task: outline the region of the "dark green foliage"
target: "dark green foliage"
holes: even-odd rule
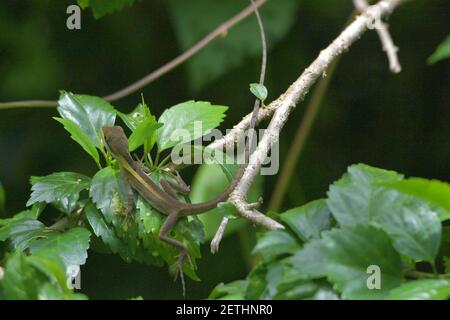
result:
[[[450,282],[441,278],[450,278],[447,268],[445,274],[423,274],[434,280],[420,280],[421,273],[416,273],[415,262],[427,261],[434,266],[438,258],[438,250],[444,240],[441,238],[442,228],[441,220],[448,219],[445,215],[440,221],[437,211],[446,207],[448,201],[442,194],[450,187],[447,183],[423,179],[417,180],[403,179],[401,174],[359,164],[348,167],[347,173],[330,187],[327,199],[318,200],[280,214],[281,220],[285,222],[290,230],[267,232],[260,237],[254,251],[262,257],[261,261],[243,281],[219,285],[211,294],[210,298],[283,299],[334,299],[339,297],[343,299],[447,299],[450,295]],[[378,267],[381,285],[379,289],[369,288],[373,266]],[[412,196],[416,183],[420,183],[421,188],[426,191],[416,198]],[[444,257],[444,263],[448,265],[448,258]],[[294,240],[291,231],[298,237]],[[418,280],[411,280],[419,274]],[[392,190],[394,185],[398,191]]]
[[[159,184],[161,177],[169,181],[173,178],[163,171],[157,157],[153,160],[150,153],[157,142],[157,154],[180,143],[188,142],[207,134],[222,122],[227,107],[211,105],[207,102],[189,101],[167,109],[157,121],[143,102],[130,114],[122,114],[101,98],[62,92],[59,104],[58,111],[62,117],[57,119],[87,153],[91,155],[100,169],[92,178],[72,172],[61,172],[42,177],[31,177],[32,193],[27,203],[28,206],[35,205],[31,210],[20,213],[11,219],[2,220],[0,226],[0,241],[6,241],[12,251],[18,252],[10,262],[23,269],[25,279],[19,279],[8,272],[4,286],[16,281],[21,281],[21,285],[31,290],[19,298],[41,298],[40,286],[48,286],[41,281],[30,279],[35,277],[35,270],[27,264],[28,258],[33,259],[37,254],[61,261],[65,268],[74,265],[81,265],[85,263],[91,230],[95,237],[94,243],[103,242],[103,246],[95,246],[93,250],[106,251],[119,254],[126,262],[136,261],[157,266],[167,265],[172,268],[175,264],[179,253],[177,249],[159,240],[158,235],[166,217],[139,196],[135,197],[134,206],[127,217],[128,197],[124,180],[117,165],[106,152],[101,135],[101,127],[114,125],[117,114],[132,131],[130,142],[132,151],[143,145],[145,162],[152,173],[148,176]],[[187,245],[190,257],[183,266],[184,272],[193,280],[200,280],[196,273],[196,260],[201,257],[199,244],[204,241],[204,232],[202,223],[197,216],[184,218],[178,221],[171,236]],[[40,203],[51,204],[66,217],[51,227],[46,227],[39,219]],[[174,141],[171,135],[176,129],[184,129],[189,133],[188,138]],[[55,298],[78,298],[66,293],[66,288],[56,296],[56,289],[52,287],[51,292]],[[203,127],[200,132],[193,129],[197,121],[202,123]],[[15,296],[7,287],[4,294],[8,298]],[[99,154],[103,155],[106,166],[102,167]],[[66,224],[62,228],[67,230],[61,234],[60,227],[62,220]],[[27,252],[30,256],[22,256],[19,252]],[[81,224],[84,228],[76,227]]]

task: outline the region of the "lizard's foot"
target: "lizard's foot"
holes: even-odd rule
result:
[[[182,282],[183,297],[185,297],[186,290],[185,285],[184,273],[183,268],[183,264],[185,259],[188,258],[189,263],[192,265],[192,262],[187,252],[186,251],[182,251],[178,257],[178,259],[175,265],[175,270],[174,281],[176,281],[178,277],[178,274],[180,274],[181,284]]]

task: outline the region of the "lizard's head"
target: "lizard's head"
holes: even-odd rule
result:
[[[123,156],[129,154],[128,147],[128,140],[121,126],[103,126],[101,129],[105,144],[107,149],[111,154],[114,157],[121,155]]]

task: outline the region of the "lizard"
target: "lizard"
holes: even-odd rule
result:
[[[164,179],[159,181],[162,188],[152,181],[140,166],[139,164],[134,161],[128,149],[129,144],[126,134],[121,126],[103,126],[101,129],[106,148],[111,155],[118,163],[121,172],[127,184],[129,191],[129,202],[126,211],[126,216],[131,213],[133,197],[132,188],[136,191],[156,209],[167,216],[159,232],[159,239],[179,249],[180,253],[177,263],[178,269],[183,286],[183,294],[184,292],[184,283],[182,266],[184,261],[188,255],[188,249],[186,245],[180,241],[169,237],[170,232],[176,223],[178,219],[191,215],[197,215],[208,211],[216,207],[218,203],[226,201],[231,193],[235,188],[243,175],[246,165],[245,163],[241,164],[234,177],[225,190],[220,194],[211,200],[200,203],[188,203],[180,201],[176,193],[176,190],[186,195],[190,189],[170,182]]]

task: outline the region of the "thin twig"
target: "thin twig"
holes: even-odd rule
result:
[[[326,49],[322,50],[318,57],[287,90],[284,94],[270,104],[267,108],[263,108],[266,112],[260,112],[258,119],[262,119],[263,114],[267,115],[273,112],[273,116],[269,125],[258,145],[256,149],[250,157],[250,162],[237,186],[231,195],[229,201],[233,203],[238,209],[241,216],[268,229],[273,229],[282,228],[282,225],[251,208],[245,201],[245,197],[249,190],[251,185],[258,174],[262,164],[273,145],[278,142],[280,132],[287,120],[291,111],[304,97],[319,77],[323,75],[330,64],[339,56],[343,53],[367,31],[371,21],[379,17],[384,17],[390,15],[395,8],[406,0],[381,0],[375,5],[371,6],[361,15],[356,18]],[[223,138],[215,142],[214,147],[222,147],[224,143],[234,141],[239,130],[245,131],[248,127],[251,115],[248,115]]]
[[[385,51],[388,59],[391,72],[395,73],[399,73],[401,70],[401,66],[398,57],[397,53],[398,49],[395,45],[390,34],[388,30],[389,28],[388,24],[384,22],[379,19],[377,19],[374,26],[379,37],[382,45],[383,51]],[[366,11],[369,6],[368,2],[365,0],[353,0],[354,5],[356,9],[360,12]]]
[[[214,237],[211,242],[210,246],[211,252],[212,253],[214,254],[218,252],[220,244],[224,234],[226,227],[228,223],[229,219],[228,217],[223,217],[223,218],[217,231]]]
[[[258,8],[265,4],[268,0],[255,0],[254,4],[251,4],[245,8],[240,12],[219,26],[199,41],[192,47],[171,61],[163,65],[143,78],[113,93],[102,97],[106,100],[110,102],[118,100],[127,96],[137,91],[164,75],[168,73],[183,63],[204,48],[211,42],[218,37],[226,33],[230,29],[249,16],[254,13],[254,7]],[[0,109],[24,108],[43,107],[53,107],[57,106],[57,101],[51,100],[46,101],[28,100],[30,101],[0,102]]]
[[[262,48],[262,58],[259,82],[260,85],[264,85],[267,65],[267,44],[265,32],[264,25],[257,7],[254,0],[250,0],[252,6],[257,20],[260,33]],[[211,251],[213,254],[217,252],[219,248],[220,243],[222,239],[228,223],[228,218],[224,217],[210,245]],[[255,101],[252,113],[250,124],[250,128],[255,128],[256,123],[260,107],[261,100],[255,98]],[[246,155],[245,162],[247,164],[249,159],[251,150],[253,146],[253,139],[254,133],[251,129],[247,134],[248,138]]]

